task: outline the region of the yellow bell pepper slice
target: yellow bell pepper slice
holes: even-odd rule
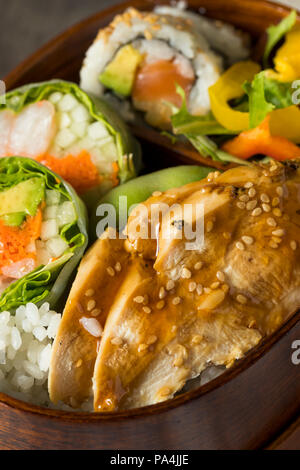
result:
[[[271,70],[267,70],[267,76],[281,81],[286,82],[293,81],[300,78],[300,28],[296,26],[296,29],[294,29],[288,33],[287,33],[285,41],[283,45],[277,52],[275,56],[274,61],[275,71]]]
[[[277,136],[281,136],[294,142],[295,143],[300,144],[300,110],[297,106],[293,105],[286,108],[279,109],[275,110],[270,113],[270,131],[272,135]]]
[[[245,93],[242,87],[245,81],[252,81],[254,77],[260,70],[260,65],[252,61],[243,61],[235,64],[227,70],[209,90],[211,109],[216,119],[221,125],[227,129],[238,132],[245,130],[249,128],[249,112],[243,112],[232,109],[228,103],[232,99],[239,98]]]

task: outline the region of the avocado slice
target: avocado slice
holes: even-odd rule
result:
[[[134,82],[137,69],[143,59],[143,55],[131,45],[126,45],[119,50],[112,62],[109,63],[99,78],[100,82],[106,87],[114,91],[115,93],[124,97],[130,96]]]
[[[0,192],[0,218],[6,225],[13,226],[20,226],[27,215],[33,216],[36,214],[38,207],[45,197],[45,181],[41,178],[35,177],[19,183],[16,185],[4,191]]]

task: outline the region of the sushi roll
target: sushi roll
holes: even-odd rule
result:
[[[17,307],[29,303],[40,304],[48,301],[52,307],[56,305],[66,286],[72,273],[82,256],[87,245],[87,227],[86,210],[84,205],[75,192],[72,187],[47,168],[32,159],[20,157],[0,158],[0,311],[14,311]]]
[[[223,70],[224,64],[223,55],[220,50],[213,50],[218,41],[213,40],[215,27],[209,21],[195,14],[184,12],[175,8],[163,7],[153,12],[140,12],[130,7],[123,15],[117,16],[108,27],[100,31],[96,39],[87,52],[81,71],[81,85],[84,90],[99,96],[106,95],[119,109],[123,110],[123,116],[129,121],[135,118],[131,110],[143,112],[146,122],[152,126],[163,129],[170,129],[170,120],[173,106],[180,108],[183,98],[177,93],[176,84],[184,90],[190,112],[195,115],[206,114],[210,109],[210,102],[208,88],[216,82]],[[234,59],[246,57],[250,52],[233,28],[226,26],[226,37],[236,44]],[[227,45],[221,49],[227,51]]]
[[[5,104],[0,106],[0,157],[19,155],[35,159],[57,173],[70,183],[79,194],[85,197],[94,191],[99,193],[133,177],[138,173],[140,165],[140,149],[138,144],[128,131],[126,126],[114,111],[105,103],[99,99],[89,96],[73,83],[57,80],[47,82],[28,85],[12,91],[6,94]]]

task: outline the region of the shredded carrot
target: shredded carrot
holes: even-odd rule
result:
[[[29,250],[29,245],[40,237],[42,220],[42,211],[40,207],[34,217],[29,216],[20,227],[6,226],[2,219],[0,222],[0,271],[1,273],[4,266],[8,266],[13,263],[28,258],[36,259],[36,254]]]
[[[270,130],[270,116],[267,116],[265,120],[256,128],[243,132],[235,138],[227,142],[223,146],[223,150],[242,159],[247,159],[255,155],[260,154],[265,155],[280,161],[290,159],[294,159],[300,157],[300,148],[292,142],[284,137],[271,135]]]
[[[80,195],[93,187],[98,185],[101,181],[101,177],[98,170],[92,161],[90,155],[87,151],[83,151],[76,156],[69,154],[62,158],[57,158],[47,154],[37,157],[37,161],[43,164],[58,174],[64,179],[71,184]]]
[[[113,186],[114,187],[119,185],[119,177],[118,179],[119,171],[119,166],[117,162],[113,162],[112,164],[113,172],[111,176],[111,179]]]

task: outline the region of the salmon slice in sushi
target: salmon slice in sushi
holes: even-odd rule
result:
[[[18,157],[0,158],[0,311],[7,310],[14,310],[21,305],[31,302],[39,304],[46,301],[53,306],[57,303],[65,288],[74,269],[82,256],[87,244],[86,213],[84,205],[71,186],[45,167],[29,158]]]
[[[60,175],[74,187],[79,194],[85,195],[91,191],[103,191],[136,175],[138,171],[140,157],[138,144],[130,135],[126,127],[116,114],[107,104],[86,94],[75,84],[58,80],[39,84],[32,84],[7,93],[5,105],[0,106],[0,157],[20,155],[34,159],[42,163]]]
[[[129,120],[135,117],[130,110],[141,111],[144,115],[147,123],[160,129],[169,129],[172,106],[180,107],[183,99],[178,93],[176,84],[184,90],[190,112],[195,115],[206,114],[210,109],[208,88],[217,81],[225,66],[233,60],[241,60],[249,55],[248,40],[231,26],[216,24],[196,14],[185,12],[173,7],[162,7],[152,12],[140,12],[130,7],[123,15],[117,16],[108,27],[100,31],[95,41],[88,50],[81,71],[81,85],[83,89],[99,96],[104,95],[120,109],[123,109],[124,117]],[[232,42],[233,54],[227,54],[227,46],[222,46],[223,41],[219,34],[228,42]],[[215,41],[214,36],[220,38]]]

